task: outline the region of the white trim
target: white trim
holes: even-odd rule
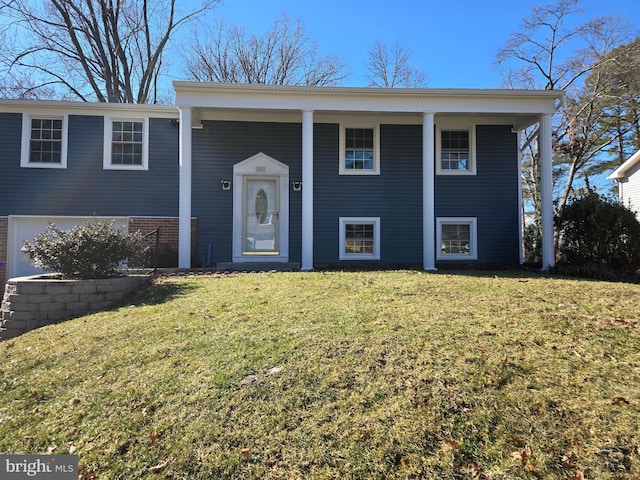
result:
[[[339,128],[339,175],[380,175],[380,124],[366,124],[340,123]],[[349,169],[345,168],[346,129],[373,129],[373,169],[369,170]]]
[[[436,152],[435,159],[437,175],[476,175],[476,125],[468,123],[450,123],[438,122],[436,125]],[[441,165],[442,137],[442,131],[469,131],[469,168],[465,170],[456,170],[442,169]]]
[[[380,260],[380,217],[339,217],[339,260]],[[372,254],[359,254],[347,253],[345,250],[345,237],[346,231],[345,226],[348,224],[361,224],[365,225],[372,224],[374,227],[374,250]]]
[[[35,111],[28,113],[22,113],[22,130],[20,167],[25,168],[38,168],[61,169],[67,168],[68,123],[68,115],[64,114],[53,114],[41,111]],[[32,119],[41,119],[62,120],[61,158],[61,163],[35,162],[30,162],[31,125]]]
[[[174,105],[134,104],[111,103],[68,101],[42,100],[22,100],[0,99],[0,108],[1,112],[39,114],[46,111],[53,112],[57,115],[80,115],[84,116],[125,115],[149,116],[155,118],[179,118],[179,113],[178,108]]]
[[[104,132],[103,155],[103,170],[124,170],[145,171],[149,169],[149,117],[120,116],[104,116]],[[143,138],[142,165],[126,165],[112,164],[112,133],[113,123],[118,121],[131,122],[142,122],[143,132]]]
[[[438,260],[478,260],[477,229],[477,217],[438,217],[436,221],[437,223],[437,243],[438,247],[436,256]],[[447,254],[442,252],[442,225],[470,225],[470,246],[468,254]]]

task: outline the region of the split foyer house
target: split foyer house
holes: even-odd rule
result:
[[[620,203],[629,208],[636,213],[636,216],[640,222],[640,150],[638,150],[621,165],[610,174],[608,178],[615,181],[618,186],[618,194]]]
[[[5,262],[2,278],[36,273],[20,252],[23,243],[52,222],[60,227],[71,226],[88,217],[111,218],[130,229],[148,231],[160,225],[164,241],[175,245],[178,267],[230,267],[242,263],[280,262],[309,270],[324,264],[420,264],[427,271],[452,262],[475,264],[517,264],[522,262],[519,131],[536,124],[540,151],[543,206],[543,268],[554,265],[551,163],[551,119],[564,95],[561,91],[441,89],[388,89],[341,87],[302,87],[174,82],[176,105],[132,105],[42,101],[0,100],[0,173],[0,260]]]

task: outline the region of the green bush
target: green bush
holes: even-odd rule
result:
[[[581,267],[614,269],[626,272],[635,272],[640,266],[640,225],[633,212],[623,205],[591,192],[573,200],[563,208],[556,218],[556,226],[559,236],[559,262],[572,267]]]
[[[539,230],[535,224],[530,224],[525,227],[523,236],[524,250],[524,261],[528,264],[542,264],[541,241]]]
[[[141,233],[127,234],[123,227],[115,228],[112,221],[105,221],[89,220],[85,223],[67,231],[61,230],[51,223],[46,231],[34,237],[33,243],[25,242],[25,246],[30,251],[34,265],[43,269],[59,272],[66,278],[76,278],[80,279],[103,278],[121,275],[123,262],[130,257],[137,255],[141,252],[143,239]]]

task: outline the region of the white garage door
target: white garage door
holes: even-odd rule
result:
[[[58,229],[65,230],[69,230],[78,225],[85,223],[88,217],[63,217],[53,216],[49,217],[29,216],[10,216],[8,224],[8,239],[7,274],[9,278],[33,275],[43,273],[43,271],[33,266],[29,261],[22,258],[21,249],[25,241],[33,241],[34,236],[45,231],[51,223],[55,224]],[[91,217],[92,220],[114,220],[114,225],[120,227],[128,228],[128,217]]]

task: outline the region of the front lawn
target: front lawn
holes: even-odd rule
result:
[[[640,479],[640,285],[557,278],[519,272],[466,272],[374,271],[236,274],[165,278],[121,307],[41,329],[0,344],[0,453],[73,453],[79,455],[83,478],[112,479],[466,479]]]

